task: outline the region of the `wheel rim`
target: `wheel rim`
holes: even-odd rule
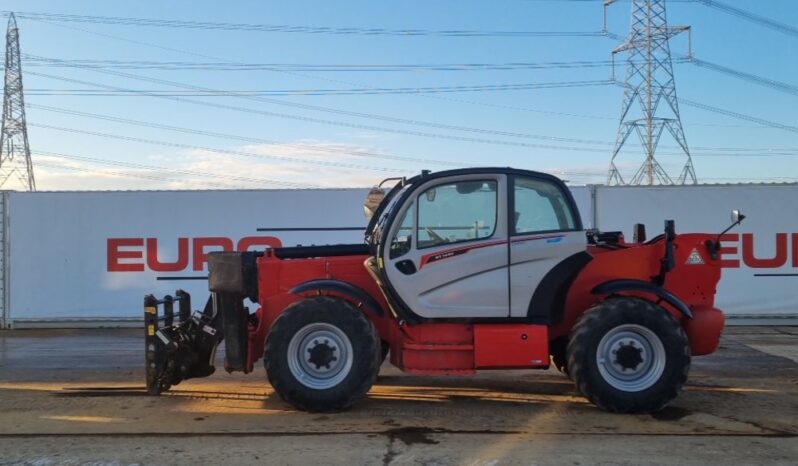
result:
[[[629,392],[638,392],[649,388],[657,382],[664,371],[666,358],[664,346],[658,336],[648,328],[635,324],[625,324],[614,328],[604,335],[599,343],[596,354],[598,370],[605,381],[617,389]]]
[[[340,329],[332,324],[319,322],[307,325],[301,329],[294,335],[289,343],[287,355],[289,368],[294,377],[301,383],[307,387],[321,390],[336,386],[349,374],[353,361],[351,342],[345,333]]]

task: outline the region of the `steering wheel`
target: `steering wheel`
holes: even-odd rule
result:
[[[425,230],[428,235],[436,242],[434,243],[444,243],[448,242],[446,239],[441,236],[431,228],[429,227],[425,227]]]

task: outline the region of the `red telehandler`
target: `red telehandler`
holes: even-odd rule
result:
[[[716,351],[725,316],[713,303],[720,275],[719,234],[675,234],[673,221],[666,221],[664,233],[646,241],[643,225],[636,225],[634,242],[626,242],[621,233],[585,230],[570,192],[559,178],[542,173],[506,168],[475,168],[429,173],[398,180],[391,190],[372,189],[365,206],[370,219],[362,244],[284,247],[259,251],[210,253],[208,283],[211,295],[203,311],[192,314],[189,294],[178,290],[175,297],[145,296],[147,389],[154,396],[185,379],[212,375],[217,345],[225,341],[225,370],[249,373],[262,357],[269,381],[281,398],[302,411],[334,411],[346,409],[369,391],[387,354],[392,364],[405,372],[421,374],[467,374],[486,369],[547,369],[551,363],[574,380],[577,389],[594,404],[609,411],[630,413],[658,411],[676,397],[687,378],[691,357]],[[174,303],[179,303],[179,322],[175,323]],[[732,227],[744,217],[735,211]],[[258,306],[250,313],[246,300]]]

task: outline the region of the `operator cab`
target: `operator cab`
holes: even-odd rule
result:
[[[560,179],[547,174],[507,168],[476,168],[423,174],[408,180],[401,179],[384,197],[374,213],[366,233],[372,256],[371,267],[396,313],[410,322],[434,319],[520,320],[543,323],[551,320],[553,295],[561,285],[552,273],[563,276],[562,263],[586,263],[586,238],[575,203],[568,189]],[[584,259],[574,261],[575,254]],[[371,199],[378,195],[372,190]]]

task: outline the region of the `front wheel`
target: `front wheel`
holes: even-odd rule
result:
[[[688,340],[680,324],[662,307],[641,298],[623,297],[607,299],[585,312],[573,328],[567,350],[569,372],[580,392],[596,405],[609,411],[627,413],[654,412],[660,410],[676,397],[687,379],[691,358]]]
[[[301,410],[318,412],[344,410],[365,395],[376,379],[380,361],[380,341],[372,324],[361,312],[342,299],[319,296],[298,301],[289,306],[274,322],[267,338],[265,350],[264,362],[270,383],[281,398]]]

